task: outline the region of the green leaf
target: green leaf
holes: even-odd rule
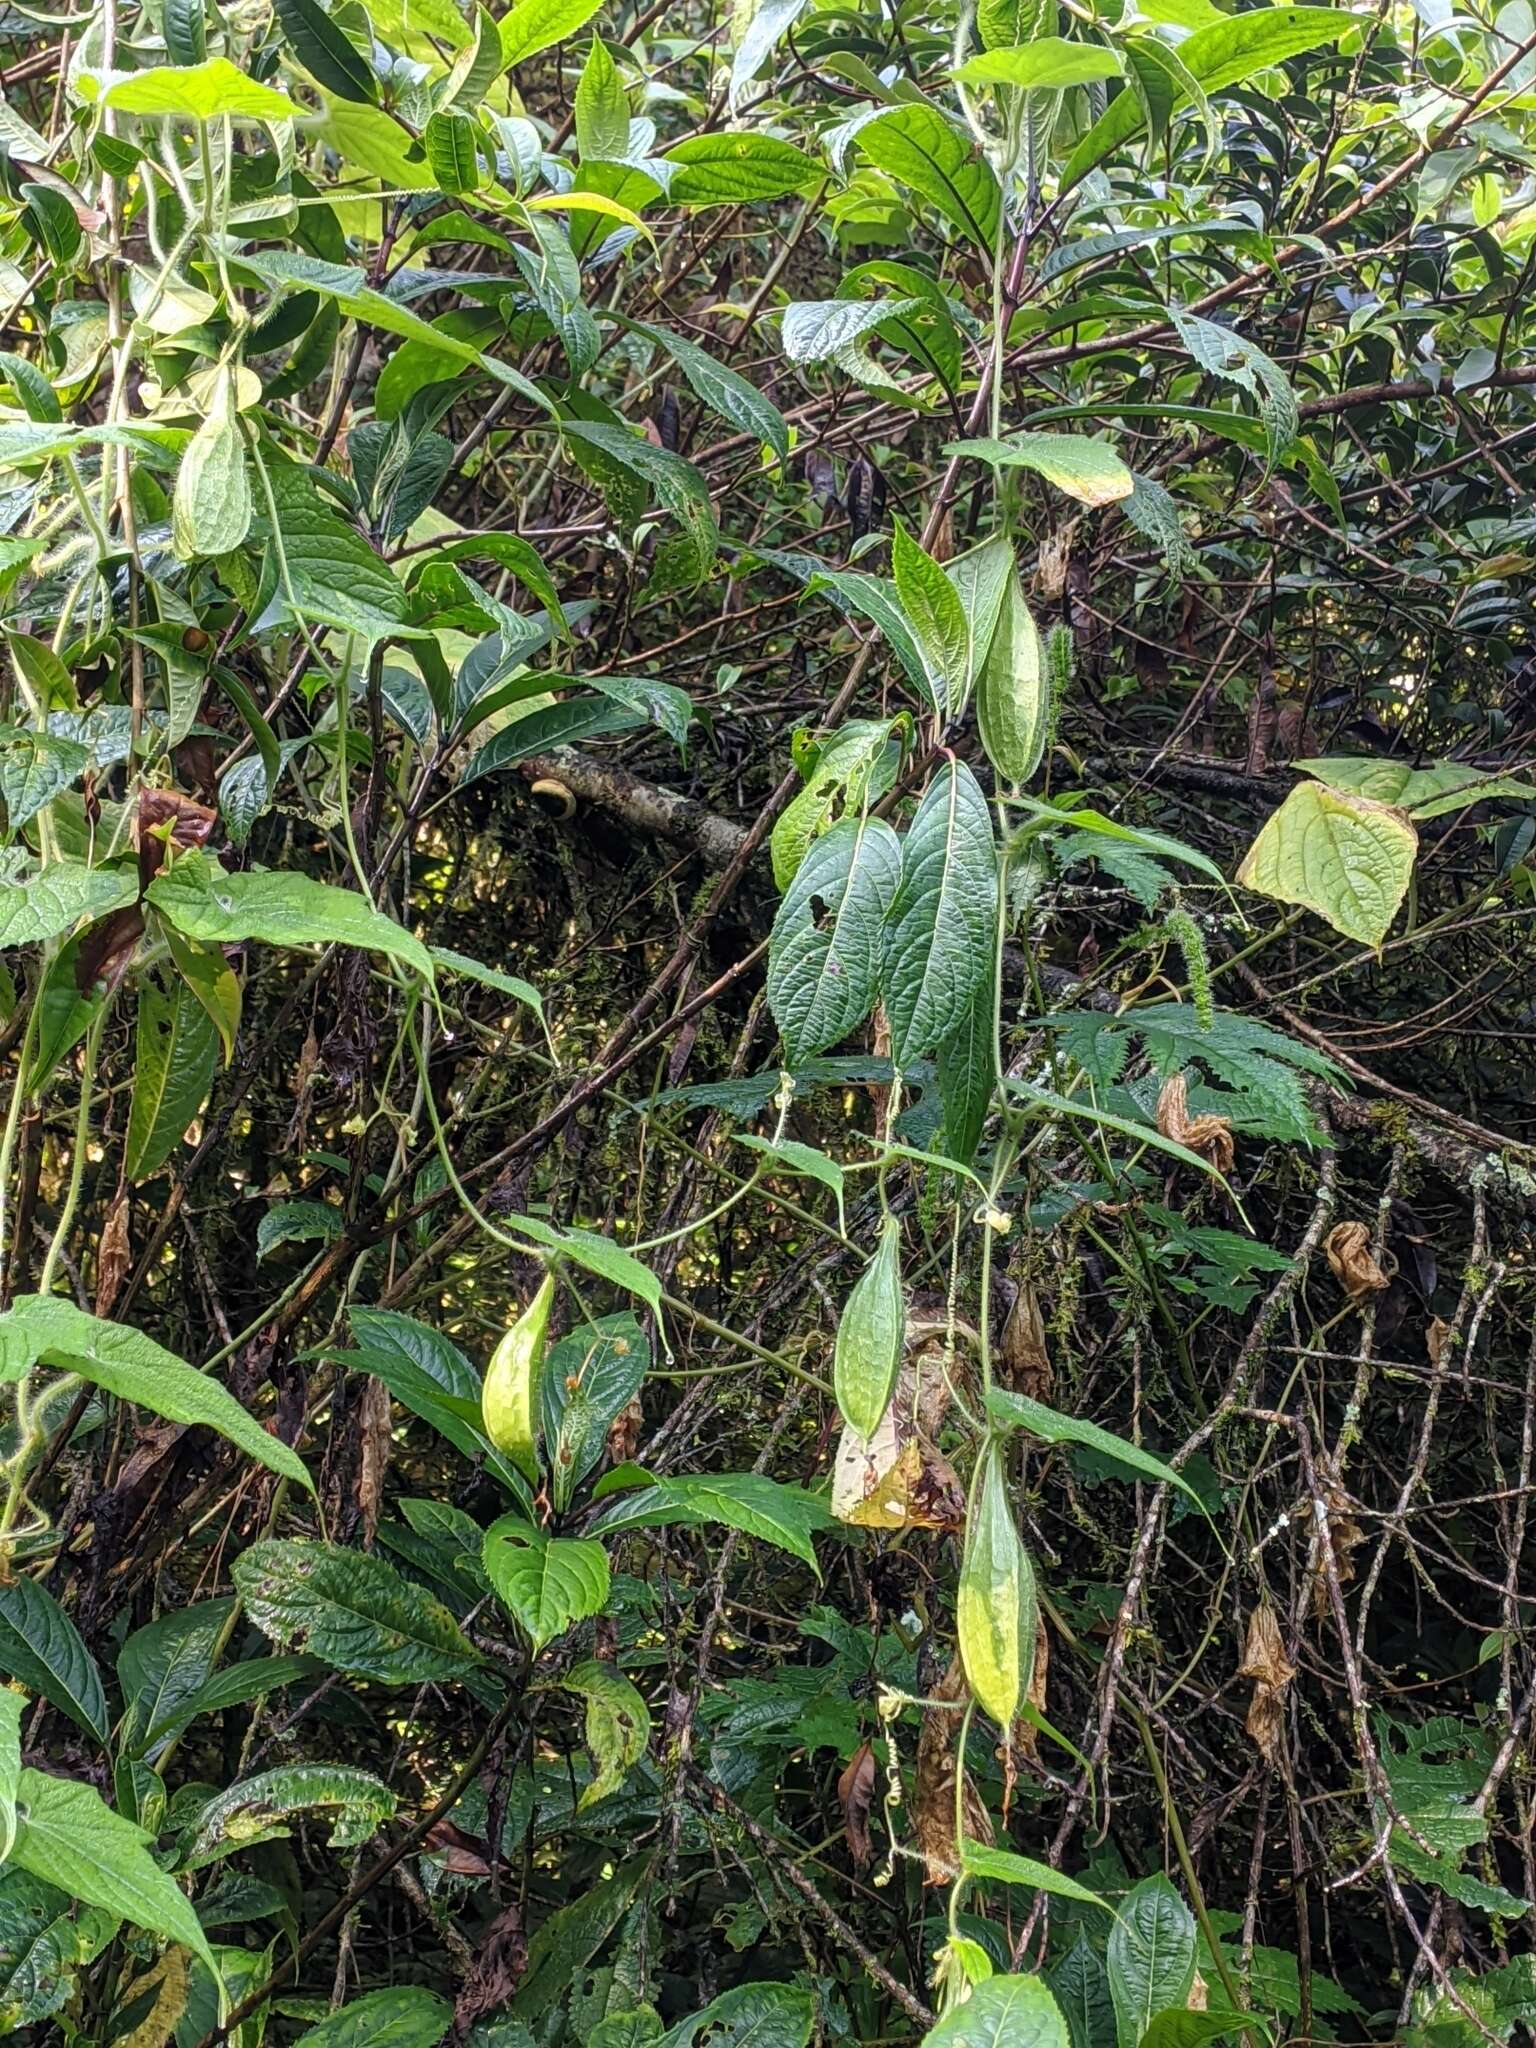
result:
[[[550,1348],[542,1385],[542,1423],[549,1468],[549,1484],[556,1509],[564,1511],[577,1488],[603,1454],[609,1425],[638,1393],[650,1365],[650,1348],[634,1314],[625,1311],[576,1328]]]
[[[15,1840],[18,1823],[17,1804],[20,1786],[21,1765],[21,1717],[26,1702],[22,1694],[8,1687],[0,1688],[0,1866],[8,1859]]]
[[[671,1477],[624,1495],[600,1515],[593,1531],[606,1537],[637,1528],[685,1524],[719,1523],[789,1551],[816,1569],[812,1533],[833,1526],[832,1517],[818,1496],[753,1473]]]
[[[850,1429],[866,1440],[873,1438],[889,1404],[901,1364],[905,1337],[905,1301],[900,1270],[900,1223],[889,1214],[883,1221],[879,1245],[851,1292],[839,1322],[835,1345],[834,1386],[839,1408]]]
[[[823,175],[814,160],[793,145],[760,133],[733,132],[695,135],[678,142],[667,151],[665,161],[675,167],[666,193],[670,204],[695,207],[748,204],[784,197]]]
[[[996,177],[968,131],[955,125],[937,108],[923,101],[893,106],[859,128],[856,145],[870,161],[932,205],[943,218],[990,257],[995,243],[1001,196]]]
[[[1379,949],[1397,913],[1411,880],[1419,839],[1411,821],[1397,808],[1313,781],[1298,785],[1262,828],[1237,871],[1238,883],[1270,897],[1315,911],[1341,933],[1363,945]]]
[[[0,755],[0,798],[4,801],[8,829],[14,836],[58,795],[76,783],[92,759],[90,750],[76,742],[47,733],[28,730],[5,741]]]
[[[928,671],[935,707],[942,713],[951,713],[958,707],[969,681],[970,635],[962,599],[944,570],[907,531],[898,519],[893,530],[892,565],[897,596]]]
[[[338,1670],[389,1685],[409,1685],[465,1679],[481,1661],[446,1608],[402,1577],[380,1557],[319,1542],[262,1540],[251,1546],[233,1563],[231,1574],[253,1622],[279,1646],[294,1644]]]
[[[263,1841],[284,1838],[292,1831],[282,1823],[296,1813],[321,1813],[327,1817],[329,1847],[356,1847],[366,1843],[396,1811],[397,1797],[373,1774],[347,1764],[286,1764],[238,1781],[210,1799],[198,1814],[180,1864],[183,1870],[194,1870]]]
[[[1167,1879],[1158,1874],[1137,1884],[1123,1901],[1108,1943],[1107,1965],[1116,2015],[1120,2048],[1137,2048],[1153,2017],[1167,2008],[1186,2005],[1196,1967],[1196,1929],[1192,1914]]]
[[[1045,1980],[1063,2013],[1071,2036],[1071,2048],[1117,2048],[1116,2018],[1105,1963],[1081,1931],[1072,1947],[1047,1975]]]
[[[345,1219],[339,1206],[319,1201],[289,1201],[275,1204],[263,1214],[257,1226],[256,1251],[258,1260],[263,1260],[284,1244],[296,1242],[334,1242],[343,1232]]]
[[[601,0],[517,0],[499,23],[502,68],[518,64],[555,43],[565,40],[586,24],[598,10]]]
[[[884,924],[897,897],[903,867],[900,845],[892,828],[880,820],[846,816],[810,845],[783,898],[771,932],[767,999],[792,1065],[843,1039],[868,1016],[879,990]]]
[[[12,1854],[13,1862],[36,1877],[145,1930],[182,1944],[217,1972],[211,1950],[193,1908],[172,1877],[149,1854],[152,1836],[108,1807],[91,1785],[23,1768],[20,1781],[22,1824]]]
[[[934,775],[903,842],[901,882],[885,928],[882,981],[894,1060],[899,1070],[951,1037],[966,1021],[979,983],[992,974],[998,885],[992,826],[985,798],[966,764],[949,760]]]
[[[1001,781],[1016,789],[1028,781],[1038,768],[1044,748],[1050,707],[1050,687],[1046,675],[1043,643],[1015,569],[1006,581],[995,630],[977,681],[977,714],[982,743]]]
[[[449,949],[435,946],[429,949],[434,966],[478,983],[510,997],[532,1010],[547,1034],[544,1006],[538,990],[521,977],[506,974]]]
[[[527,1966],[511,2007],[515,2020],[535,2021],[566,1997],[595,1952],[607,1941],[651,1869],[650,1858],[638,1857],[620,1866],[612,1876],[590,1885],[575,1901],[554,1911],[545,1919],[529,1943]]]
[[[1296,438],[1300,423],[1298,401],[1288,378],[1272,358],[1232,329],[1173,307],[1169,309],[1174,326],[1195,360],[1212,374],[1241,387],[1256,399],[1265,431],[1265,443],[1270,463],[1278,462]]]
[[[1007,1429],[1023,1428],[1044,1442],[1079,1444],[1129,1467],[1156,1483],[1174,1486],[1205,1513],[1201,1498],[1178,1472],[1161,1459],[1086,1419],[1062,1414],[1025,1395],[994,1387],[988,1398],[988,1415],[997,1426]]]
[[[584,1738],[598,1770],[579,1798],[579,1810],[592,1806],[619,1788],[630,1769],[645,1757],[651,1724],[647,1703],[634,1685],[615,1668],[590,1658],[573,1665],[559,1680],[563,1688],[580,1696],[585,1702]]]
[[[610,1579],[608,1560],[601,1544],[587,1539],[553,1538],[514,1515],[500,1517],[485,1533],[483,1565],[497,1595],[527,1635],[536,1653],[579,1620],[601,1613],[607,1603]]]
[[[735,1141],[763,1155],[770,1163],[770,1170],[777,1168],[818,1181],[834,1193],[841,1218],[844,1196],[844,1171],[840,1164],[818,1149],[791,1139],[774,1140],[753,1134],[737,1133]]]
[[[12,1862],[0,1867],[0,2029],[12,2034],[58,2014],[75,1992],[77,1967],[93,1960],[118,1932],[119,1920],[99,1908],[80,1905],[64,1891],[37,1878]]]
[[[992,645],[1010,578],[1015,574],[1013,545],[1003,536],[996,536],[947,563],[945,572],[959,596],[966,625],[965,688],[970,690]]]
[[[317,258],[297,249],[241,252],[238,263],[277,290],[320,293],[356,319],[423,345],[433,356],[473,364],[544,411],[553,412],[552,404],[528,377],[483,352],[444,323],[434,325],[410,310],[409,306],[368,285],[363,271]],[[306,472],[290,464],[269,465],[275,481],[279,468],[294,479],[295,500],[307,488]],[[350,108],[351,119],[377,121],[396,126],[375,108]],[[410,185],[409,177],[396,175],[410,166],[391,166],[390,182]],[[399,130],[401,147],[410,143],[408,132]],[[333,108],[330,126],[335,130],[339,109]]]
[[[645,335],[672,358],[699,399],[727,423],[772,447],[782,463],[789,459],[790,437],[788,425],[779,409],[751,383],[692,342],[664,328],[637,321],[625,321],[630,331]]]
[[[503,1485],[522,1498],[525,1484],[507,1460],[487,1446],[480,1428],[482,1378],[461,1351],[443,1334],[401,1313],[355,1305],[348,1314],[360,1351],[339,1354],[340,1361],[351,1369],[373,1372],[401,1404],[430,1425],[468,1459],[484,1459]]]
[[[944,1153],[964,1167],[970,1166],[980,1142],[996,1085],[996,989],[991,975],[978,980],[970,1006],[959,1028],[937,1048],[937,1074],[943,1106]]]
[[[435,2048],[452,2024],[453,2009],[447,2001],[421,1986],[402,1986],[367,1992],[334,2012],[298,2037],[304,2048]]]
[[[686,2033],[688,2040],[706,2038],[710,2048],[807,2048],[817,2016],[816,1999],[804,1985],[779,1982],[741,1984],[717,1996],[703,2010],[687,2019],[675,2033]]]
[[[206,1101],[218,1060],[219,1035],[207,1010],[189,985],[177,974],[168,990],[158,977],[145,976],[139,989],[134,1076],[124,1156],[124,1173],[132,1182],[150,1178],[163,1166]]]
[[[458,195],[475,191],[481,183],[482,171],[479,143],[480,133],[476,122],[463,112],[444,109],[431,114],[423,134],[423,145],[437,185],[446,194]]]
[[[593,159],[621,160],[628,155],[630,117],[628,99],[620,73],[603,40],[594,36],[576,91],[574,109],[578,153],[583,162]]]
[[[179,466],[172,507],[172,539],[177,556],[184,561],[229,554],[243,544],[253,520],[253,497],[246,465],[244,439],[237,408],[233,370],[226,366],[217,375],[211,407],[184,452]]]
[[[1023,91],[1054,91],[1123,74],[1124,66],[1116,52],[1100,46],[1068,41],[1056,36],[1044,36],[1025,46],[994,48],[970,56],[953,75],[968,85],[1000,85]]]
[[[1263,2019],[1251,2013],[1214,2009],[1191,2010],[1186,2007],[1172,2007],[1155,2014],[1141,2037],[1139,2048],[1203,2048],[1206,2043],[1241,2032],[1251,2031],[1257,2037],[1267,2037],[1271,2030]]]
[[[117,1657],[117,1671],[127,1709],[119,1740],[125,1755],[141,1758],[176,1728],[210,1674],[237,1604],[230,1597],[204,1601],[167,1613],[131,1633]]]
[[[809,845],[832,824],[839,811],[855,814],[890,787],[899,757],[894,721],[858,720],[841,727],[815,754],[801,792],[791,801],[773,829],[770,842],[775,883],[782,890],[787,890]]]
[[[997,1974],[976,1986],[968,1998],[924,2036],[923,2048],[1070,2048],[1065,2022],[1043,1978]]]
[[[138,72],[110,84],[102,96],[102,104],[117,111],[149,118],[186,118],[204,123],[224,116],[270,124],[296,119],[301,111],[283,92],[254,80],[221,55],[192,66],[166,66]]]
[[[291,463],[271,461],[264,463],[282,556],[277,590],[285,601],[291,600],[303,618],[358,634],[371,642],[406,627],[410,607],[403,587],[364,538],[340,519],[321,496],[308,472]]]
[[[875,623],[918,688],[931,699],[934,693],[928,669],[899,602],[893,580],[860,571],[830,570],[815,557],[758,548],[754,553],[806,581],[809,595],[826,594],[845,616],[859,614]],[[873,730],[871,721],[853,721],[843,732]],[[877,729],[887,736],[891,729],[888,722]]]
[[[956,1600],[957,1641],[966,1679],[977,1701],[999,1726],[1007,1740],[1033,1668],[1038,1605],[1032,1564],[1019,1536],[998,1446],[991,1444],[983,1451],[979,1481],[973,1486]]]
[[[1135,487],[1134,475],[1107,444],[1085,437],[1041,431],[1022,433],[1003,441],[989,438],[963,440],[950,444],[944,452],[951,457],[974,457],[996,468],[1023,467],[1038,473],[1064,493],[1089,506],[1100,507],[1128,497]]]
[[[791,302],[781,310],[780,339],[785,356],[793,363],[806,364],[846,358],[848,352],[888,321],[918,309],[920,301],[914,298],[865,301],[833,297],[825,300]]]
[[[733,56],[728,93],[728,109],[734,115],[748,87],[764,68],[780,38],[793,26],[805,9],[808,0],[758,0],[739,36]]]
[[[474,11],[475,30],[473,40],[457,54],[447,75],[435,90],[438,108],[460,107],[472,110],[477,108],[504,68],[498,25],[486,8],[477,1]]]
[[[347,101],[370,103],[377,99],[377,85],[372,68],[317,0],[274,0],[277,17],[288,43],[303,66],[324,89]]]
[[[1158,832],[1126,826],[1091,808],[1064,808],[1031,798],[1021,797],[1013,800],[1013,808],[1022,809],[1031,817],[1053,825],[1123,843],[1159,858],[1173,860],[1193,867],[1219,883],[1225,882],[1221,869],[1205,855],[1176,838]]]
[[[640,478],[679,522],[691,546],[691,573],[701,579],[716,558],[719,536],[707,486],[699,472],[690,463],[621,426],[570,419],[562,423],[562,433],[596,449]]]
[[[1343,8],[1290,5],[1258,8],[1196,30],[1179,45],[1178,58],[1193,80],[1207,96],[1244,81],[1287,58],[1339,40],[1357,26],[1357,17]],[[1135,137],[1144,124],[1144,110],[1135,93],[1123,92],[1114,100],[1075,149],[1062,174],[1063,189],[1080,181],[1088,172]]]
[[[545,1249],[556,1252],[647,1303],[659,1316],[662,1304],[660,1283],[650,1269],[634,1256],[608,1238],[572,1225],[558,1230],[539,1219],[512,1215],[508,1220],[509,1226]]]
[[[164,0],[162,11],[162,27],[167,53],[172,63],[184,67],[199,66],[206,58],[206,29],[204,0]]]
[[[1478,802],[1499,798],[1527,801],[1536,798],[1536,786],[1514,777],[1489,774],[1458,761],[1444,760],[1416,768],[1408,760],[1377,756],[1337,757],[1292,762],[1292,767],[1337,789],[1348,791],[1407,811],[1415,820],[1426,821]]]
[[[83,919],[94,921],[136,900],[139,890],[136,870],[126,867],[91,867],[71,861],[53,861],[40,869],[14,862],[0,871],[0,949],[59,938]]]
[[[1010,1884],[1022,1885],[1100,1908],[1107,1912],[1114,1910],[1098,1894],[1049,1866],[1007,1850],[999,1849],[967,1839],[963,1842],[962,1865],[968,1875]]]
[[[56,652],[45,642],[24,633],[7,631],[5,636],[8,651],[21,679],[29,686],[40,710],[72,708],[76,702],[73,679]]]
[[[62,1297],[20,1296],[0,1322],[8,1378],[17,1359],[42,1363],[77,1374],[121,1399],[147,1408],[174,1421],[213,1428],[267,1468],[313,1491],[307,1472],[297,1454],[262,1427],[223,1386],[136,1330],[87,1314]]]
[[[188,850],[152,882],[146,895],[155,908],[188,937],[222,945],[253,939],[279,945],[336,944],[381,953],[400,960],[430,980],[433,972],[430,954],[415,936],[376,910],[357,892],[324,884],[302,874],[255,869],[233,874],[199,851]]]

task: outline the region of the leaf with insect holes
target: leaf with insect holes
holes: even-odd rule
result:
[[[375,1555],[315,1541],[262,1540],[250,1546],[232,1565],[232,1577],[253,1623],[280,1646],[295,1645],[339,1671],[393,1686],[462,1680],[472,1674],[480,1658],[447,1609]]]
[[[610,1577],[608,1561],[602,1545],[589,1539],[552,1537],[516,1515],[501,1516],[486,1532],[483,1549],[484,1568],[498,1597],[525,1632],[537,1652],[578,1621],[602,1612],[607,1602]]]

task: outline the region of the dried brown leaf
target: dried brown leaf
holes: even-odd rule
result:
[[[957,1657],[929,1697],[937,1701],[954,1701],[955,1705],[930,1705],[925,1709],[919,1738],[912,1804],[913,1831],[924,1868],[924,1885],[935,1886],[952,1883],[958,1871],[958,1845],[955,1838],[956,1740],[968,1689]],[[968,1777],[963,1792],[963,1825],[967,1836],[988,1845],[995,1839],[987,1806]]]
[[[859,1747],[839,1778],[837,1790],[844,1817],[845,1832],[850,1854],[856,1868],[863,1871],[873,1858],[870,1822],[876,1783],[876,1764],[872,1745],[867,1740]]]
[[[1278,1760],[1283,1729],[1284,1694],[1295,1676],[1295,1668],[1286,1657],[1278,1621],[1273,1609],[1262,1601],[1251,1614],[1239,1676],[1254,1681],[1254,1689],[1245,1724],[1247,1733],[1266,1762],[1273,1766]]]
[[[130,1207],[127,1185],[119,1185],[109,1204],[104,1221],[97,1256],[95,1313],[98,1318],[110,1319],[112,1309],[132,1263],[129,1229]]]
[[[1000,1334],[995,1361],[1009,1384],[1029,1398],[1048,1402],[1054,1379],[1043,1319],[1033,1284],[1026,1280],[1019,1287]]]
[[[1391,1279],[1377,1263],[1372,1253],[1369,1228],[1362,1222],[1350,1221],[1335,1225],[1324,1241],[1324,1248],[1331,1270],[1353,1302],[1359,1302],[1371,1294],[1387,1289]]]
[[[1189,1115],[1187,1083],[1181,1072],[1167,1078],[1159,1095],[1156,1112],[1157,1128],[1162,1136],[1205,1159],[1218,1173],[1227,1174],[1234,1163],[1235,1147],[1229,1120],[1216,1114]]]
[[[521,1902],[515,1901],[507,1906],[481,1935],[474,1966],[466,1978],[456,2000],[453,2033],[455,2041],[465,2040],[478,2020],[511,2000],[527,1964],[528,1949]]]

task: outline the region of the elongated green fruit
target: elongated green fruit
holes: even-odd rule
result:
[[[1050,703],[1041,636],[1025,601],[1019,578],[1014,572],[1005,589],[997,622],[977,683],[977,714],[983,745],[1001,780],[1011,786],[1023,786],[1035,772],[1044,748]]]
[[[175,551],[182,560],[228,553],[243,543],[251,523],[253,507],[241,429],[237,414],[234,372],[226,365],[217,376],[210,410],[183,453],[172,503],[172,534]]]
[[[957,1602],[958,1646],[967,1681],[978,1703],[1007,1735],[1032,1672],[1037,1618],[1037,1598],[1032,1565],[1017,1530],[997,1444],[987,1446],[968,1518]]]
[[[494,1447],[505,1454],[535,1484],[538,1480],[539,1399],[547,1328],[555,1287],[554,1274],[547,1274],[530,1305],[504,1334],[490,1360],[482,1388],[482,1416],[486,1435]]]
[[[851,1293],[840,1321],[835,1347],[834,1386],[840,1410],[851,1429],[868,1440],[878,1428],[893,1393],[901,1360],[906,1323],[899,1265],[900,1226],[894,1216],[886,1216],[879,1246]]]

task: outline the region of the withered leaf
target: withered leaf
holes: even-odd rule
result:
[[[1169,1077],[1162,1087],[1156,1109],[1156,1124],[1161,1135],[1203,1158],[1219,1173],[1228,1173],[1234,1163],[1235,1149],[1229,1120],[1216,1114],[1189,1115],[1187,1081],[1181,1072]]]
[[[1286,1656],[1276,1615],[1268,1604],[1261,1602],[1251,1614],[1239,1676],[1254,1681],[1254,1689],[1245,1724],[1247,1733],[1266,1762],[1273,1766],[1278,1760],[1283,1729],[1283,1696],[1296,1673]]]
[[[1371,1294],[1387,1289],[1391,1277],[1383,1271],[1372,1254],[1369,1229],[1363,1222],[1350,1221],[1336,1224],[1324,1241],[1324,1248],[1331,1270],[1353,1302],[1359,1302]]]
[[[958,1871],[958,1848],[955,1832],[956,1808],[956,1741],[961,1715],[969,1691],[958,1656],[929,1695],[933,1701],[955,1701],[955,1706],[931,1705],[924,1709],[911,1807],[914,1835],[924,1865],[924,1885],[935,1886],[952,1883]],[[995,1832],[985,1803],[968,1776],[963,1791],[963,1827],[968,1838],[990,1846]]]
[[[837,1792],[843,1811],[845,1832],[850,1854],[856,1868],[862,1870],[872,1861],[873,1849],[869,1825],[874,1800],[877,1772],[872,1743],[864,1741],[839,1777]]]

